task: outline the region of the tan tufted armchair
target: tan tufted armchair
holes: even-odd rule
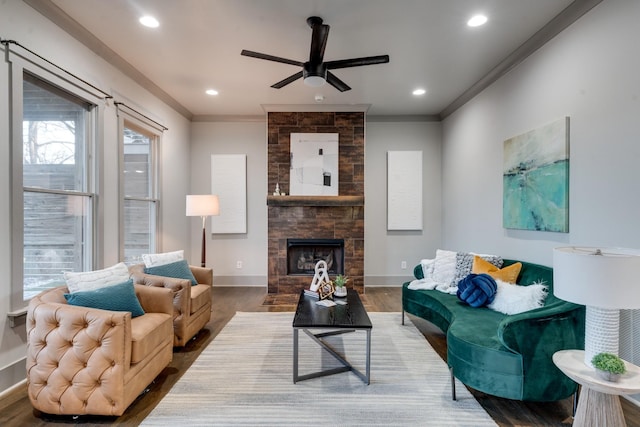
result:
[[[28,395],[33,407],[47,414],[68,415],[97,415],[120,416],[136,398],[172,360],[172,294],[170,290],[136,285],[134,290],[146,314],[132,319],[130,312],[118,312],[68,305],[63,295],[69,291],[63,286],[42,292],[30,301],[27,316],[27,373]]]
[[[211,316],[212,300],[213,273],[211,268],[190,266],[191,271],[198,284],[193,286],[189,280],[146,274],[144,272],[144,264],[137,264],[129,267],[134,283],[148,286],[169,288],[174,292],[173,304],[174,310],[174,346],[182,347],[208,323]]]

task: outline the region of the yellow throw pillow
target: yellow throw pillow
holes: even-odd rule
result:
[[[477,274],[487,274],[496,279],[513,284],[516,284],[517,278],[523,265],[519,262],[500,269],[487,261],[476,255],[473,262],[472,273]]]

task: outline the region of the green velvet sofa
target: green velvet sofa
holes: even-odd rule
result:
[[[424,319],[434,324],[447,334],[447,362],[453,376],[469,387],[487,394],[515,400],[532,401],[554,401],[570,397],[577,389],[577,385],[560,371],[552,362],[552,355],[557,351],[565,349],[584,349],[584,307],[556,298],[553,293],[553,270],[545,266],[523,262],[517,283],[524,286],[537,282],[544,281],[549,291],[543,307],[514,315],[506,315],[485,307],[473,308],[461,302],[456,296],[435,290],[412,290],[408,288],[410,282],[404,283],[402,291],[403,325],[405,312]],[[414,270],[415,279],[423,279],[422,266],[418,265]],[[518,261],[504,260],[505,267]],[[455,387],[452,394],[455,400]]]

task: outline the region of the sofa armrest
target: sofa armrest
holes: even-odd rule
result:
[[[170,288],[148,286],[140,284],[134,285],[136,294],[144,311],[148,313],[165,313],[173,316],[174,307],[173,309],[174,291]]]
[[[190,264],[190,268],[198,284],[203,284],[213,286],[213,273],[211,268],[194,266]]]
[[[548,306],[518,314],[505,317],[498,326],[498,336],[504,346],[514,352],[525,355],[546,349],[545,353],[553,353],[561,349],[577,349],[584,348],[584,307],[579,305],[566,302],[558,302]]]

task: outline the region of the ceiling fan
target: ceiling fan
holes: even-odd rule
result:
[[[270,86],[273,88],[279,89],[295,81],[300,78],[304,79],[305,84],[317,87],[323,85],[326,81],[341,92],[347,91],[352,89],[329,70],[385,63],[389,63],[389,55],[383,55],[348,59],[324,62],[324,53],[329,33],[330,26],[323,23],[323,19],[316,16],[312,16],[307,19],[307,24],[312,28],[312,35],[309,59],[307,62],[302,62],[265,54],[247,50],[242,50],[241,55],[251,57],[303,67],[302,70]]]

